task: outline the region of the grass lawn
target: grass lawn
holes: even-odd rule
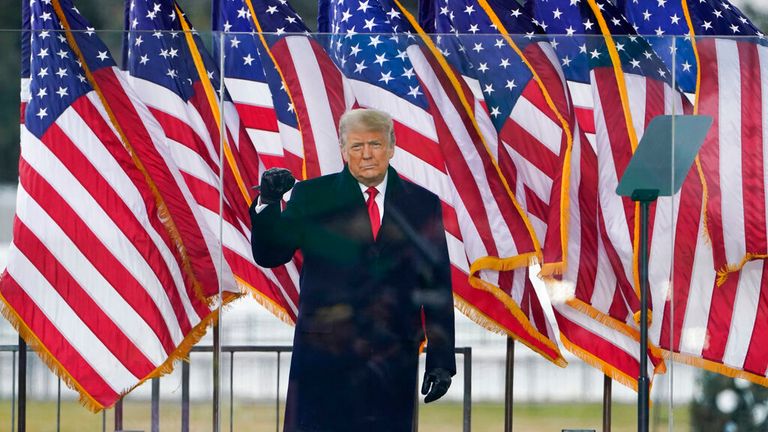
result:
[[[513,431],[552,431],[559,432],[564,428],[602,430],[602,404],[582,404],[548,403],[544,404],[517,404],[513,412]],[[462,431],[462,405],[457,403],[439,403],[430,405],[421,405],[419,415],[419,432],[441,432]],[[233,408],[233,431],[275,431],[275,406],[261,403],[246,404],[238,403]],[[86,432],[102,430],[102,414],[92,414],[74,401],[64,401],[61,407],[61,432]],[[504,425],[504,412],[502,404],[486,403],[475,403],[472,408],[472,432],[501,432]],[[27,431],[32,432],[56,431],[56,402],[30,401],[27,410]],[[124,429],[150,432],[150,404],[145,401],[127,401],[124,406]],[[614,404],[612,408],[612,432],[636,431],[636,406],[629,404]],[[208,431],[212,429],[211,405],[207,403],[193,403],[190,410],[190,431]],[[176,402],[164,401],[161,406],[160,431],[180,431],[180,407]],[[651,411],[651,431],[668,431],[666,408],[656,406]],[[675,408],[674,431],[690,431],[688,407]],[[0,431],[11,431],[11,406],[9,400],[0,400]],[[221,431],[230,431],[230,406],[225,404],[222,408]],[[114,426],[113,409],[106,412],[106,431],[112,431]]]

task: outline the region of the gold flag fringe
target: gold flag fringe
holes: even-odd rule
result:
[[[50,352],[7,301],[0,292],[0,312],[10,323],[14,327],[30,348],[34,350],[45,365],[69,387],[79,393],[79,403],[90,411],[96,413],[106,408],[111,408],[112,405],[104,406],[93,398],[85,389]],[[214,324],[218,321],[219,311],[228,306],[231,302],[241,296],[234,293],[225,293],[223,302],[220,308],[213,310],[196,325],[162,364],[132,387],[120,393],[121,398],[149,379],[156,378],[172,372],[177,361],[187,359],[190,351],[194,345],[198,343],[207,332],[207,327]]]
[[[670,357],[677,362],[703,369],[733,378],[737,378],[744,379],[761,386],[768,387],[768,377],[742,370],[733,368],[722,364],[701,358],[681,353],[664,350],[665,356]]]
[[[764,259],[768,258],[768,254],[746,253],[742,259],[738,264],[727,264],[717,271],[717,278],[716,285],[719,287],[723,285],[727,280],[731,273],[737,272],[741,270],[748,262],[756,260]]]
[[[286,324],[293,326],[295,325],[294,320],[284,307],[280,305],[274,300],[258,290],[239,277],[235,276],[236,281],[241,290],[242,291],[248,293],[264,308]]]

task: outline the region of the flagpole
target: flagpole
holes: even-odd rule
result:
[[[505,390],[505,407],[504,411],[505,415],[505,421],[504,432],[512,432],[513,428],[512,424],[513,422],[513,392],[514,370],[514,358],[515,340],[511,337],[507,336],[506,362],[505,373],[506,377]]]
[[[18,411],[17,415],[18,419],[17,428],[18,432],[26,432],[26,402],[27,398],[26,385],[27,363],[27,345],[23,338],[19,334],[18,348],[19,358],[18,362],[19,366],[18,371],[18,403],[17,407]]]
[[[612,397],[612,378],[607,375],[604,375],[603,392],[603,425],[602,432],[610,432],[611,430]]]

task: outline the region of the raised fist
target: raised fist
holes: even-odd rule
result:
[[[295,178],[288,169],[275,167],[267,170],[262,174],[259,188],[261,201],[262,204],[271,204],[280,202],[284,194],[292,188],[295,182]]]

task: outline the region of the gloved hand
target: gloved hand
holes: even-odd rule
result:
[[[270,204],[279,203],[283,195],[293,187],[295,180],[292,174],[288,169],[275,167],[267,170],[262,174],[259,188],[261,201],[262,204]]]
[[[451,384],[451,374],[446,370],[441,368],[437,368],[433,370],[425,373],[421,390],[422,395],[426,395],[424,402],[429,403],[438,399],[446,393]]]

